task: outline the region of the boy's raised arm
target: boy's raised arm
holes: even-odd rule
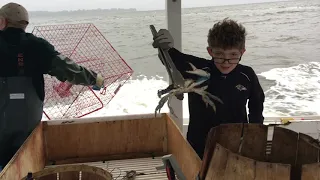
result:
[[[189,63],[192,63],[195,67],[200,68],[208,67],[208,63],[210,62],[205,59],[190,55],[186,54],[185,54],[174,48],[174,41],[171,35],[168,30],[164,29],[160,29],[157,34],[152,45],[153,45],[154,48],[161,48],[165,51],[169,51],[168,52],[173,62],[184,78],[188,77],[191,74],[188,74],[184,71],[190,70],[192,69]]]

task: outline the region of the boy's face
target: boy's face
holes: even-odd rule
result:
[[[224,49],[222,48],[215,48],[207,47],[207,50],[209,54],[213,59],[214,63],[217,68],[221,73],[226,74],[230,73],[238,64],[241,59],[241,57],[245,51],[245,49],[233,48]]]

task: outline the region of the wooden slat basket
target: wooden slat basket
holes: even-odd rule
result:
[[[26,180],[30,179],[35,180],[94,180],[113,180],[112,175],[108,172],[100,168],[92,166],[84,165],[61,165],[63,166],[59,166],[45,169],[32,174],[29,177],[28,175],[21,180]]]
[[[200,174],[200,179],[205,180],[234,180],[232,179],[254,180],[320,180],[320,165],[319,161],[320,155],[320,149],[319,142],[306,134],[301,133],[297,133],[288,129],[280,127],[269,127],[264,125],[252,124],[229,124],[227,125],[221,125],[218,127],[212,128],[208,136]],[[273,141],[267,141],[269,135]],[[270,134],[270,128],[273,131]]]

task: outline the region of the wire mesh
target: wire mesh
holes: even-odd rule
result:
[[[47,75],[44,76],[45,80],[45,85],[46,97],[44,103],[44,114],[48,119],[75,118],[82,117],[103,108],[103,106],[109,103],[123,85],[130,77],[132,75],[133,71],[102,34],[93,24],[89,23],[81,24],[72,24],[54,25],[38,26],[34,27],[32,33],[36,36],[43,38],[53,45],[58,52],[74,61],[78,64],[94,71],[100,74],[104,77],[104,83],[105,87],[100,91],[94,91],[90,86],[73,85],[67,82],[61,82],[54,77]]]

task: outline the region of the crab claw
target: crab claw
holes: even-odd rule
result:
[[[193,64],[189,62],[190,67],[191,65],[192,71],[193,71],[197,69]]]
[[[207,71],[200,69],[196,68],[192,63],[189,63],[192,69],[192,71],[185,71],[190,74],[194,74],[202,77],[210,78],[210,73],[207,72]]]

